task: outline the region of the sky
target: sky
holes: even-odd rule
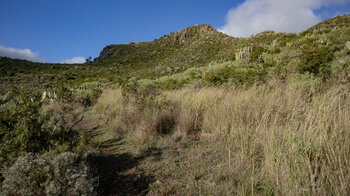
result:
[[[110,44],[123,44],[131,42],[150,41],[189,26],[197,24],[210,24],[221,32],[237,37],[247,37],[265,30],[271,30],[283,32],[300,32],[323,20],[342,14],[349,14],[350,8],[350,0],[221,0],[217,1],[209,0],[179,0],[175,1],[153,0],[99,0],[0,0],[0,56],[5,56],[39,62],[60,63],[83,63],[90,55],[93,59],[98,56],[103,47]]]

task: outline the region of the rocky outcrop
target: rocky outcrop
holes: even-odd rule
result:
[[[94,61],[94,62],[101,61],[108,58],[122,54],[123,54],[128,51],[132,50],[134,47],[134,43],[129,43],[131,44],[125,44],[113,45],[109,45],[104,48],[101,52],[99,56],[100,57],[95,58]]]
[[[142,42],[125,44],[117,45],[110,45],[105,47],[101,52],[98,58],[93,61],[99,61],[115,56],[121,55],[131,51],[137,48],[149,47],[157,49],[172,48],[170,47],[178,48],[178,46],[183,46],[194,47],[198,45],[204,45],[216,43],[219,44],[229,42],[235,39],[235,38],[229,36],[218,31],[210,25],[206,24],[202,25],[197,25],[189,27],[182,29],[175,33],[171,33],[162,37],[151,42]]]

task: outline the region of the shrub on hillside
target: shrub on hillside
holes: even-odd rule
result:
[[[72,89],[71,89],[66,85],[62,83],[56,85],[55,91],[57,95],[56,97],[57,101],[61,102],[72,103],[70,102],[74,101],[74,93]]]
[[[166,89],[175,89],[179,88],[183,86],[184,82],[179,82],[175,79],[167,76],[162,77],[162,80],[160,80],[160,84],[159,82],[161,88]]]
[[[222,84],[224,81],[224,76],[223,78],[222,74],[216,72],[208,71],[204,73],[203,77],[204,81],[208,84],[216,84],[214,85]]]
[[[76,97],[77,101],[87,107],[90,106],[91,106],[96,103],[99,96],[101,95],[102,91],[102,90],[98,88],[93,88],[95,89],[82,90],[78,90],[76,93]]]
[[[33,94],[31,95],[20,92],[19,98],[14,102],[17,102],[16,106],[8,107],[0,112],[0,155],[1,159],[0,162],[7,161],[19,155],[24,152],[39,152],[44,149],[48,149],[49,143],[49,138],[50,132],[46,129],[42,129],[43,124],[43,120],[40,111],[41,105],[40,98],[41,98],[40,94]]]
[[[252,84],[257,80],[259,79],[259,71],[256,66],[235,66],[231,67],[227,67],[222,70],[222,74],[223,74],[225,78],[230,79],[231,83],[238,85],[248,84],[248,85]]]
[[[202,71],[201,69],[196,67],[191,67],[193,68],[190,68],[185,71],[184,70],[185,80],[186,78],[190,80],[200,79],[202,76]]]
[[[254,47],[252,52],[249,55],[249,61],[252,62],[258,61],[261,55],[265,52],[267,52],[267,51],[264,47],[258,46],[259,47]]]
[[[128,83],[124,84],[122,87],[122,94],[125,100],[126,101],[130,101],[131,98],[137,99],[136,100],[138,104],[141,108],[145,107],[148,103],[152,102],[161,92],[160,91],[159,85],[156,81],[147,79],[138,80],[135,78],[131,78]]]
[[[350,51],[350,41],[347,41],[345,44],[345,48],[349,51]]]
[[[17,91],[12,94],[16,95],[13,99],[15,104],[1,109],[0,114],[0,166],[11,164],[17,157],[27,152],[39,153],[49,151],[66,151],[72,148],[76,143],[72,140],[78,133],[72,130],[67,130],[65,124],[59,124],[55,118],[52,118],[54,114],[44,113],[41,110],[42,103],[41,99],[42,97],[40,93],[27,93],[23,91]]]
[[[209,70],[203,74],[203,79],[207,84],[214,85],[219,85],[224,83],[225,82],[229,82],[230,84],[239,85],[247,84],[249,85],[260,79],[264,79],[264,78],[267,74],[260,71],[262,70],[259,71],[258,67],[253,65],[249,66],[239,65],[229,65],[222,67],[220,70],[216,71]],[[268,67],[263,67],[264,70]],[[263,71],[266,72],[266,70]]]
[[[333,60],[334,56],[334,52],[327,46],[308,45],[303,48],[302,49],[303,56],[300,63],[299,68],[299,72],[302,73],[308,72],[313,74],[323,76],[321,77],[326,77],[329,75],[330,71],[330,62]]]
[[[50,154],[38,155],[31,153],[19,157],[12,166],[5,170],[4,175],[5,179],[3,183],[1,193],[5,195],[93,195],[96,180],[89,175],[89,167],[80,160],[76,154],[70,152],[66,152],[55,156]]]

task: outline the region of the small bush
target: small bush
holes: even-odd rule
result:
[[[89,175],[89,167],[80,160],[76,154],[69,152],[65,152],[56,156],[49,154],[39,155],[35,155],[32,153],[27,154],[18,158],[14,164],[4,172],[5,179],[2,186],[2,194],[7,195],[93,195],[96,180]]]
[[[320,75],[324,77],[328,76],[330,72],[330,63],[333,59],[334,57],[334,53],[329,47],[325,46],[310,45],[312,46],[307,46],[302,49],[303,55],[302,59],[299,66],[299,72],[302,73],[308,72],[316,75]]]
[[[160,84],[160,87],[164,89],[175,89],[179,88],[184,84],[180,82],[179,82],[176,80],[172,78],[168,77],[164,79],[163,79]]]
[[[249,55],[249,60],[250,62],[254,62],[257,61],[262,54],[267,51],[266,49],[260,46],[258,47],[254,47],[252,52]]]
[[[224,78],[223,77],[220,73],[217,73],[210,71],[206,72],[205,72],[203,77],[204,81],[208,83],[209,84],[222,84],[224,82]]]
[[[190,80],[199,79],[201,78],[202,74],[202,70],[199,68],[194,67],[187,69],[184,73],[184,75],[190,79]]]
[[[230,78],[232,83],[236,85],[248,84],[248,85],[252,84],[257,80],[260,78],[258,70],[256,66],[236,66],[234,67],[226,67],[226,68],[222,70],[222,74],[223,74],[225,78],[229,79]]]
[[[51,113],[42,111],[41,93],[27,93],[21,90],[13,92],[14,105],[6,107],[0,110],[0,170],[5,166],[11,165],[15,161],[17,157],[22,155],[27,152],[40,153],[51,151],[60,152],[66,151],[71,149],[78,143],[75,139],[77,135],[77,132],[68,128],[64,122]]]
[[[57,100],[61,102],[69,103],[73,101],[74,101],[74,95],[73,90],[68,87],[64,84],[58,84],[55,89],[57,96]]]
[[[130,101],[131,98],[135,98],[138,104],[141,108],[145,107],[148,103],[153,101],[161,92],[160,91],[159,84],[155,81],[147,79],[139,80],[135,78],[131,78],[128,83],[122,86],[122,94],[125,101]]]
[[[85,106],[91,106],[96,103],[99,96],[101,95],[102,91],[101,89],[97,88],[93,89],[85,90],[78,90],[76,94],[76,98],[78,102],[79,102]]]
[[[0,162],[6,162],[10,161],[20,155],[24,152],[40,152],[44,149],[48,149],[49,145],[49,141],[50,133],[48,129],[42,129],[43,123],[44,123],[41,114],[40,115],[41,101],[40,103],[41,96],[39,93],[35,94],[27,94],[23,92],[16,92],[19,93],[18,99],[16,99],[17,105],[12,107],[8,107],[0,112]]]
[[[350,51],[350,41],[347,41],[345,44],[346,49]]]

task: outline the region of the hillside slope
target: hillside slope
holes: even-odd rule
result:
[[[274,33],[272,32],[262,33],[254,37],[248,39],[242,38],[235,38],[224,34],[218,31],[209,25],[198,25],[189,27],[170,34],[150,42],[130,43],[126,45],[110,45],[105,47],[102,51],[99,57],[95,59],[95,62],[110,65],[123,66],[130,65],[134,67],[153,69],[152,75],[163,75],[184,70],[188,68],[202,66],[211,63],[221,62],[231,60],[235,60],[235,54],[238,49],[255,44],[262,45],[269,45],[275,39],[282,35],[281,33]]]
[[[185,192],[189,195],[350,195],[350,131],[350,16],[345,14],[320,23],[301,33],[281,33],[269,31],[262,32],[247,38],[234,38],[221,33],[209,25],[200,25],[186,28],[153,41],[107,46],[94,62],[73,65],[37,63],[0,57],[0,195],[16,195],[23,190],[31,190],[35,194],[43,195],[54,188],[62,186],[62,196],[80,189],[102,195],[181,195]],[[72,161],[57,161],[68,164],[81,174],[81,178],[61,164],[54,164],[55,172],[51,169],[43,171],[44,166],[41,156],[22,158],[28,151],[54,160],[45,153],[74,152],[83,163]],[[72,181],[82,182],[87,179],[72,189],[66,189]],[[62,175],[54,175],[61,169],[67,172]]]
[[[219,72],[224,67],[230,67],[231,73],[222,75],[215,75],[213,79],[219,77],[220,83],[232,80],[240,80],[241,72],[244,67],[244,73],[255,73],[260,75],[250,79],[254,81],[260,80],[266,76],[283,77],[298,72],[302,59],[305,59],[305,46],[312,46],[311,48],[327,47],[334,53],[335,59],[330,64],[334,65],[331,71],[339,71],[343,63],[347,64],[347,50],[344,44],[350,40],[350,15],[343,15],[322,22],[299,34],[291,33],[281,33],[269,31],[262,32],[247,38],[235,38],[219,32],[209,25],[198,25],[180,30],[150,42],[143,42],[106,46],[92,63],[71,65],[35,63],[21,60],[13,60],[6,58],[0,58],[1,81],[0,90],[3,95],[11,84],[16,85],[31,86],[47,88],[58,83],[64,83],[77,87],[87,82],[95,82],[120,85],[127,82],[131,78],[156,80],[160,77],[189,72],[189,68],[198,68],[196,77],[203,78],[208,68],[218,64],[219,69],[213,68],[214,72]],[[228,63],[228,65],[219,65],[223,63]],[[235,64],[233,69],[231,64]],[[332,74],[340,74],[335,72]]]

